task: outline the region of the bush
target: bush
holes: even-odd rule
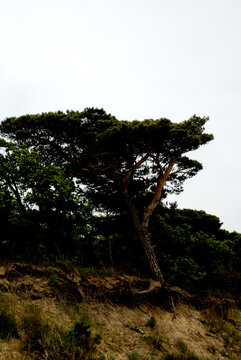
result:
[[[155,326],[155,322],[156,323],[155,319],[152,315],[148,320],[146,326],[148,326],[152,328],[156,327]]]
[[[55,348],[55,353],[58,359],[63,360],[67,359],[74,360],[91,360],[93,355],[96,351],[96,347],[100,342],[100,336],[98,335],[92,336],[90,329],[90,325],[84,320],[75,323],[73,327],[66,333],[61,336],[61,343],[58,349]]]
[[[52,286],[56,286],[63,280],[56,274],[52,275],[51,275],[47,283],[47,285]]]

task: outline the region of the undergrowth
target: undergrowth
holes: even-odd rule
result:
[[[105,346],[109,345],[112,351],[122,344],[117,330],[112,339],[110,334],[114,333],[116,323],[112,324],[109,333],[102,333],[95,321],[95,331],[89,317],[78,313],[77,308],[72,306],[73,316],[67,315],[67,304],[64,308],[45,312],[41,306],[41,302],[35,302],[19,297],[13,293],[0,293],[0,343],[14,341],[20,344],[19,348],[25,359],[83,360],[115,360],[114,356],[108,354],[101,354],[102,347],[97,346],[101,343],[100,331]],[[174,353],[170,352],[168,337],[160,325],[160,320],[153,309],[154,316],[150,314],[149,310],[143,319],[143,333],[136,332],[143,342],[142,350],[138,347],[132,347],[130,353],[124,353],[127,360],[201,360],[188,346],[182,339],[174,344],[175,349],[171,348]],[[228,356],[233,360],[241,359],[241,312],[237,309],[232,309],[223,316],[210,309],[202,310],[202,323],[206,328],[208,333],[213,334],[224,343],[220,349],[207,343],[207,350],[210,355],[210,359],[214,356]],[[48,271],[51,276],[60,276],[60,271],[55,267],[49,267]],[[66,315],[67,321],[61,318],[62,312]],[[125,337],[135,335],[128,335],[129,327],[127,327]],[[84,314],[89,313],[85,307]],[[55,317],[56,312],[59,318]]]
[[[164,354],[163,360],[202,360],[195,354],[194,354],[182,340],[178,340],[176,345],[180,353],[179,355],[168,353]]]
[[[91,327],[87,320],[87,317],[79,317],[67,330],[60,326],[50,317],[46,317],[46,315],[39,306],[23,302],[17,306],[14,296],[0,294],[0,338],[8,340],[14,337],[20,339],[22,346],[22,353],[29,354],[32,358],[37,359],[45,357],[47,359],[53,358],[56,360],[87,360],[96,359],[96,354],[97,346],[100,342],[100,338],[99,334],[92,335]]]
[[[12,337],[18,338],[18,333],[16,320],[11,311],[11,308],[8,303],[8,299],[1,294],[0,295],[0,339],[8,339]]]
[[[240,311],[236,309],[229,309],[227,316],[223,317],[216,312],[208,309],[203,312],[203,317],[202,322],[206,327],[209,332],[218,336],[223,339],[223,348],[221,352],[223,356],[232,355],[234,359],[241,359],[241,318]]]

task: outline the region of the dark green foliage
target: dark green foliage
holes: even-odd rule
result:
[[[220,229],[221,224],[218,218],[200,211],[188,210],[181,210],[171,207],[163,206],[157,208],[150,225],[153,241],[155,245],[156,253],[169,282],[191,289],[203,289],[207,287],[219,287],[229,291],[236,291],[239,285],[238,270],[240,266],[237,248],[240,249],[240,235],[236,233],[235,235]],[[107,235],[111,238],[114,262],[114,266],[120,266],[121,269],[133,273],[140,270],[143,275],[147,275],[149,270],[142,250],[138,245],[138,240],[133,234],[131,220],[127,217],[117,217],[103,218],[99,221],[95,221],[96,230],[101,236],[97,242],[99,257],[109,263],[109,255]],[[182,214],[190,212],[190,216],[181,222]],[[202,218],[204,218],[204,223],[208,232],[202,231]],[[215,222],[215,226],[211,225]],[[132,264],[131,268],[128,264]]]
[[[156,323],[155,319],[152,315],[148,320],[146,325],[152,328],[156,327],[155,326],[155,322]]]
[[[53,274],[55,275],[51,275],[47,283],[49,286],[56,286],[63,280],[57,275],[59,274]]]
[[[88,360],[92,359],[92,357],[96,349],[96,345],[100,344],[100,337],[99,333],[94,336],[91,334],[90,325],[84,321],[80,321],[75,323],[73,327],[65,334],[62,336],[62,340],[58,355],[56,354],[61,360],[67,359],[80,360]]]
[[[79,178],[86,187],[84,192],[87,199],[92,203],[96,210],[110,212],[115,215],[127,210],[131,216],[136,233],[145,252],[153,275],[163,281],[163,277],[155,256],[148,232],[149,220],[154,210],[160,201],[164,185],[166,192],[174,192],[179,193],[185,180],[197,174],[202,168],[201,164],[183,155],[188,152],[196,149],[214,139],[212,135],[204,133],[204,126],[208,119],[195,116],[186,121],[179,123],[173,123],[169,120],[164,118],[155,120],[133,121],[119,121],[102,109],[87,108],[83,112],[51,113],[46,113],[39,115],[28,115],[17,118],[10,118],[3,121],[0,127],[1,132],[15,142],[26,145],[38,152],[41,161],[45,166],[60,165],[66,175]]]
[[[160,204],[160,196],[164,197],[171,192],[180,192],[184,181],[193,176],[202,168],[201,164],[184,156],[188,152],[196,149],[212,140],[212,135],[204,133],[204,128],[207,118],[194,117],[178,124],[166,119],[135,121],[120,121],[103,110],[90,108],[80,112],[72,111],[31,115],[6,119],[0,126],[0,131],[15,143],[1,139],[0,170],[0,223],[1,229],[0,252],[2,258],[13,258],[18,260],[41,261],[50,264],[69,258],[72,263],[84,266],[114,265],[127,272],[149,274],[148,264],[143,249],[139,246],[140,234],[137,229],[142,228],[142,236],[151,233],[157,259],[169,282],[190,288],[203,288],[216,285],[238,294],[240,290],[241,268],[241,235],[222,230],[219,219],[204,212],[187,209],[181,210],[174,205],[167,207]],[[57,273],[53,273],[49,280],[49,285],[56,285],[60,280]],[[155,198],[160,178],[163,182],[164,188],[160,187],[159,195]],[[168,176],[167,169],[170,164],[172,170]]]
[[[74,326],[71,330],[69,330],[65,337],[67,342],[72,345],[78,346],[82,346],[87,348],[87,350],[90,346],[90,340],[91,336],[90,325],[83,322],[76,322]],[[99,339],[98,341],[96,337],[96,343],[99,343]]]
[[[222,287],[229,291],[233,291],[237,283],[237,272],[234,277],[234,266],[237,253],[235,250],[236,244],[231,233],[220,229],[221,224],[218,218],[212,216],[200,211],[188,210],[180,210],[172,206],[170,208],[162,206],[158,208],[152,220],[151,227],[153,235],[153,239],[156,244],[158,259],[163,264],[163,268],[171,282],[177,283],[185,287],[204,287],[209,286]],[[204,224],[202,227],[202,219]]]
[[[26,259],[28,257],[32,259],[43,254],[43,261],[47,255],[52,256],[64,254],[73,254],[79,246],[79,242],[78,238],[86,232],[86,223],[84,219],[88,216],[91,211],[90,207],[85,203],[81,202],[81,190],[79,185],[71,178],[67,178],[60,167],[53,165],[45,166],[41,165],[39,157],[35,152],[27,150],[26,147],[18,146],[2,141],[2,145],[6,152],[0,155],[0,212],[3,216],[0,218],[1,230],[1,240],[0,244],[1,252],[1,256],[9,258],[19,256]]]
[[[48,280],[47,285],[52,286],[56,286],[57,288],[60,284],[61,287],[61,282],[62,284],[64,280],[61,278],[60,271],[59,269],[55,267],[49,266],[47,270],[51,275]],[[57,264],[59,267],[59,263],[62,264],[62,268],[63,266],[63,261],[56,261],[56,266]],[[66,266],[65,269],[66,271]]]
[[[118,189],[117,182],[123,180],[129,172],[133,173],[128,186],[131,198],[135,198],[136,207],[141,204],[141,208],[152,199],[161,164],[163,164],[162,171],[166,170],[164,164],[175,158],[176,162],[172,173],[167,180],[169,184],[165,192],[180,192],[185,179],[193,176],[202,168],[201,164],[182,155],[195,149],[213,139],[212,135],[204,133],[204,128],[207,118],[201,118],[194,116],[189,120],[176,124],[167,119],[136,121],[131,122],[119,121],[102,109],[87,108],[82,112],[67,111],[67,114],[61,112],[22,116],[18,118],[9,118],[2,122],[0,129],[3,134],[8,136],[11,140],[35,149],[44,164],[61,164],[69,174],[81,178],[82,183],[87,184],[86,194],[98,208],[116,212],[126,206],[123,197]],[[141,158],[145,160],[136,166]]]

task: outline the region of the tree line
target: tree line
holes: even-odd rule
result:
[[[167,119],[137,121],[120,121],[102,109],[88,108],[81,112],[72,111],[27,115],[16,118],[7,118],[0,125],[1,138],[0,171],[0,218],[2,235],[0,244],[2,257],[23,258],[33,261],[68,257],[80,264],[105,264],[119,267],[123,266],[130,271],[149,273],[163,283],[167,281],[189,287],[206,286],[219,283],[224,286],[222,279],[226,279],[226,287],[236,291],[239,285],[240,271],[240,234],[223,231],[219,219],[203,212],[192,210],[180,210],[175,205],[165,206],[164,199],[170,193],[180,193],[185,180],[194,176],[202,169],[202,165],[186,155],[213,140],[213,135],[205,133],[204,127],[208,119],[194,116],[188,120],[178,123],[174,123]]]

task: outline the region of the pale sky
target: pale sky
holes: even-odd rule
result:
[[[184,184],[184,193],[175,197],[169,197],[167,201],[177,201],[179,207],[203,210],[220,218],[226,230],[241,232],[241,165],[240,161],[241,147],[241,122],[239,117],[241,113],[241,0],[0,0],[0,121],[7,117],[61,110],[83,110],[86,106],[101,107],[121,120],[127,120],[165,117],[177,122],[190,118],[193,114],[211,117],[205,129],[214,134],[215,140],[189,155],[203,163],[204,170],[195,177]]]

